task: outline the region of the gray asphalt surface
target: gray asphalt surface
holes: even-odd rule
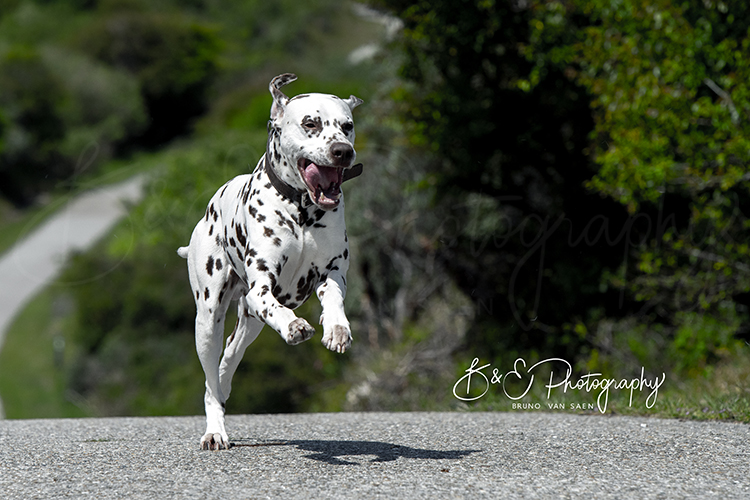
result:
[[[233,449],[218,452],[200,451],[198,444],[204,428],[203,417],[186,417],[0,421],[0,497],[8,499],[51,498],[461,498],[712,498],[731,499],[750,498],[750,426],[730,423],[680,421],[613,416],[589,416],[521,411],[513,413],[357,413],[229,416],[227,423]]]

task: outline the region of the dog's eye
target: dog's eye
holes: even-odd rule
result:
[[[304,127],[311,130],[317,128],[317,124],[313,121],[307,121],[303,123],[303,125]]]
[[[341,129],[342,127],[343,132],[347,133],[347,134],[351,132],[352,131],[354,127],[353,123],[349,122],[345,122],[347,123],[342,124]]]

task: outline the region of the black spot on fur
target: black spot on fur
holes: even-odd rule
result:
[[[237,225],[235,229],[236,235],[237,235],[237,239],[241,247],[244,248],[246,245],[247,241],[243,229],[240,225]]]
[[[287,299],[288,301],[291,297],[291,295],[290,294],[286,294],[288,295],[276,297],[280,305],[286,307]]]
[[[278,285],[275,285],[272,289],[272,293],[277,299],[278,301],[278,297],[282,296],[282,292],[283,292],[282,288]],[[292,295],[288,294],[288,298],[291,298],[291,296]]]
[[[222,259],[216,259],[215,264],[215,266],[217,270],[221,270],[223,268],[223,264],[221,260]]]
[[[212,276],[213,272],[214,262],[213,256],[209,256],[206,265],[206,270],[209,276]]]
[[[307,275],[300,278],[297,284],[297,294],[295,298],[297,302],[303,302],[309,298],[315,286],[319,280],[319,274],[316,267],[313,265],[308,271]]]
[[[334,270],[338,270],[339,269],[336,265],[335,267],[335,262],[338,258],[339,257],[335,257],[327,264],[326,268],[329,272]]]
[[[204,300],[208,300],[210,296],[209,289],[207,286],[204,291]]]
[[[259,271],[264,272],[268,271],[268,268],[264,259],[257,259],[256,266],[258,270]]]
[[[262,214],[258,214],[257,219],[258,222],[261,223],[265,221],[266,220],[266,216]]]
[[[299,227],[306,225],[308,220],[309,219],[308,214],[306,209],[302,207],[299,207],[298,216],[296,222]]]
[[[308,137],[319,137],[323,129],[322,119],[319,116],[315,117],[311,117],[310,115],[306,115],[301,122],[301,126],[306,133],[307,133]]]

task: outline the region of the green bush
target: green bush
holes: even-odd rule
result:
[[[601,357],[621,355],[604,341],[615,338],[617,345],[650,336],[671,355],[661,359],[664,369],[697,373],[735,342],[729,339],[748,330],[748,294],[750,287],[747,228],[750,95],[747,50],[750,46],[750,8],[743,1],[697,4],[652,0],[513,3],[385,0],[376,3],[388,7],[406,23],[399,43],[405,84],[394,91],[411,143],[431,154],[420,187],[436,191],[435,209],[446,223],[437,230],[437,256],[466,295],[474,298],[477,315],[469,337],[470,356],[481,354],[504,362],[519,352],[561,356],[587,364],[607,365]],[[612,335],[600,334],[619,324]]]
[[[146,119],[145,110],[136,81],[126,74],[114,70],[76,53],[60,48],[47,47],[40,49],[23,46],[14,46],[0,55],[0,113],[3,117],[1,134],[4,146],[0,151],[0,193],[18,204],[29,203],[39,192],[51,189],[61,181],[110,159],[118,143],[143,129]]]
[[[99,17],[86,28],[79,38],[79,47],[100,61],[131,74],[138,80],[150,119],[149,127],[138,140],[148,146],[158,145],[176,136],[190,131],[191,120],[206,111],[208,90],[218,73],[218,58],[223,46],[214,29],[196,22],[177,12],[160,12],[135,9],[114,10]]]
[[[15,203],[24,204],[37,192],[39,185],[46,186],[72,173],[73,164],[58,151],[65,135],[65,126],[61,110],[65,96],[65,90],[61,81],[48,69],[39,53],[31,47],[15,46],[0,54],[0,108],[5,118],[4,147],[0,157],[0,192]]]

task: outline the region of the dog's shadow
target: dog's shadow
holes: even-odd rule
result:
[[[367,456],[375,456],[370,462],[392,462],[399,458],[416,459],[428,459],[439,460],[444,459],[457,460],[482,450],[434,450],[422,449],[382,442],[364,441],[334,441],[312,440],[277,441],[259,443],[249,439],[241,439],[232,441],[232,447],[292,446],[304,451],[313,452],[303,457],[333,465],[359,465],[359,463],[346,460],[340,457]]]

